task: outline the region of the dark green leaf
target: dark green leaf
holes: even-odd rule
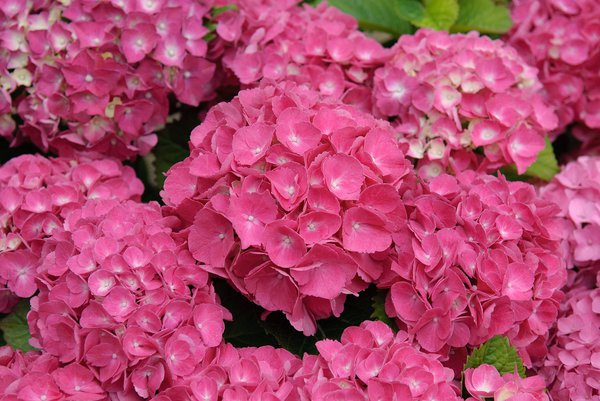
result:
[[[514,373],[516,367],[518,372],[521,377],[525,378],[525,369],[522,361],[515,348],[511,346],[507,337],[498,335],[493,337],[479,347],[475,349],[467,359],[464,369],[475,368],[483,364],[493,365],[501,374],[510,373]]]
[[[396,35],[411,33],[413,29],[408,21],[411,16],[416,14],[418,17],[418,12],[412,7],[412,3],[422,6],[417,0],[409,0],[410,5],[399,7],[399,0],[329,0],[328,4],[337,8],[344,12],[354,16],[358,21],[361,28],[365,30],[385,32]]]
[[[385,323],[393,329],[397,333],[398,329],[394,321],[386,314],[385,309],[385,302],[388,291],[378,290],[372,298],[372,309],[373,311],[370,317],[373,319],[379,320]]]
[[[215,289],[221,300],[221,304],[229,310],[233,316],[233,320],[226,323],[225,327],[224,338],[227,342],[237,347],[247,347],[252,346],[257,347],[267,345],[277,346],[278,342],[274,337],[266,332],[262,324],[260,317],[263,310],[236,291],[227,282],[217,279],[213,281]]]
[[[357,326],[365,320],[370,320],[373,313],[372,299],[376,292],[375,288],[371,287],[361,293],[359,297],[349,296],[344,306],[344,311],[339,318],[334,317],[317,321],[317,333],[313,336],[307,336],[293,328],[282,312],[272,312],[263,320],[261,316],[264,310],[251,302],[232,288],[224,280],[215,280],[214,285],[222,304],[233,314],[233,321],[227,322],[224,335],[225,340],[236,346],[258,346],[269,345],[282,347],[295,354],[300,356],[306,353],[317,354],[316,342],[325,339],[332,339],[339,340],[344,330],[350,326]]]
[[[160,136],[156,146],[152,151],[152,153],[156,158],[154,162],[155,170],[155,184],[157,188],[162,188],[164,184],[165,176],[164,174],[175,164],[185,159],[189,154],[189,150],[176,143],[165,136]]]
[[[0,321],[0,330],[2,330],[4,339],[8,345],[16,349],[20,349],[26,351],[35,349],[29,345],[30,335],[26,318],[26,316],[29,310],[29,300],[23,300],[16,305],[10,314],[9,314]]]
[[[457,20],[450,30],[454,32],[466,32],[474,30],[487,34],[501,34],[507,32],[512,25],[512,22],[508,6],[503,4],[496,4],[491,0],[458,0],[459,8],[459,12]]]

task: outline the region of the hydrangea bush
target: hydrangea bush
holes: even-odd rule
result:
[[[24,298],[32,297],[37,289],[36,280],[46,240],[62,227],[67,213],[85,203],[87,199],[106,200],[139,200],[143,190],[143,183],[136,178],[133,169],[109,158],[95,159],[83,155],[76,158],[47,158],[37,155],[24,155],[10,160],[0,168],[0,263],[4,268],[0,271],[1,295],[0,308],[4,313],[13,305],[15,299],[12,294]]]
[[[543,84],[545,97],[557,109],[559,133],[571,122],[577,121],[590,128],[600,129],[600,77],[597,72],[600,65],[600,10],[597,0],[556,1],[552,0],[515,0],[512,4],[513,28],[506,37],[507,41],[513,45],[527,62],[539,68],[540,80]]]
[[[322,100],[318,93],[303,86],[287,84],[283,87],[268,86],[242,91],[232,102],[216,105],[191,135],[191,156],[171,169],[167,176],[163,198],[180,216],[194,215],[189,231],[188,244],[193,256],[209,271],[227,278],[235,287],[269,311],[283,311],[294,327],[310,336],[316,332],[315,320],[341,314],[346,295],[355,294],[381,276],[383,268],[378,262],[385,258],[406,217],[402,196],[410,196],[417,186],[414,174],[389,124],[332,99]]]
[[[422,194],[414,198],[408,210],[408,219],[403,240],[396,243],[396,251],[388,272],[377,283],[390,289],[385,309],[389,315],[397,318],[425,350],[448,353],[448,347],[477,346],[497,334],[506,335],[519,350],[528,365],[544,357],[548,330],[555,321],[561,296],[560,288],[566,283],[566,273],[560,246],[560,232],[551,228],[560,223],[557,206],[538,197],[532,185],[519,182],[508,182],[503,178],[469,172],[457,176],[441,175],[433,179]]]
[[[27,138],[41,149],[69,154],[76,150],[92,150],[122,158],[148,153],[156,143],[155,130],[165,123],[169,110],[169,94],[173,92],[178,101],[195,106],[213,97],[215,64],[207,60],[208,45],[206,39],[213,1],[163,0],[98,2],[94,1],[67,1],[63,2],[7,0],[0,7],[0,128],[0,136],[17,143]],[[16,131],[16,115],[22,121]]]
[[[597,0],[515,0],[510,6],[490,0],[396,1],[204,0],[6,0],[0,3],[0,400],[5,401],[391,401],[561,401],[600,400],[600,252],[599,67],[600,5]]]
[[[410,145],[408,155],[419,160],[420,176],[434,177],[445,170],[457,173],[469,168],[481,171],[491,171],[508,164],[515,163],[519,174],[523,174],[544,147],[544,134],[557,126],[557,117],[538,92],[543,88],[537,77],[537,69],[525,63],[515,50],[505,43],[472,32],[466,35],[424,30],[420,30],[414,35],[405,35],[393,46],[391,59],[375,72],[373,98],[375,114],[388,118],[394,117],[395,128],[401,135],[402,141]],[[474,149],[481,149],[478,155]]]

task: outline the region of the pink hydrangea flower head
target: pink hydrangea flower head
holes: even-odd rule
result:
[[[379,278],[378,286],[390,289],[385,309],[427,351],[445,354],[467,346],[477,346],[497,334],[506,335],[524,358],[527,365],[539,364],[545,353],[544,342],[548,337],[548,331],[557,318],[558,307],[562,294],[560,290],[567,280],[565,264],[562,259],[560,235],[553,227],[560,223],[558,206],[537,196],[533,186],[520,182],[508,182],[504,178],[478,174],[472,171],[456,176],[440,175],[425,186],[423,193],[415,197],[407,208],[408,224],[403,236],[394,236],[395,259],[390,269]]]
[[[600,277],[598,273],[600,265],[597,264],[581,270],[566,292],[566,300],[562,303],[560,314],[552,341],[549,345],[550,352],[540,372],[545,376],[550,392],[554,399],[591,400],[600,400],[600,388],[598,384],[600,379],[600,329],[598,323],[600,319]]]
[[[598,201],[600,194],[600,185],[597,180],[600,173],[600,157],[592,156],[582,156],[566,164],[550,183],[540,188],[540,195],[560,205],[562,221],[556,227],[564,241],[563,245],[566,260],[569,267],[584,267],[600,263],[600,205]]]
[[[231,314],[219,304],[207,274],[196,265],[180,235],[175,234],[181,224],[176,217],[164,215],[159,205],[109,199],[91,199],[65,213],[64,227],[45,240],[41,250],[41,263],[38,269],[39,292],[32,300],[28,321],[33,344],[64,363],[77,363],[92,371],[104,390],[132,392],[142,398],[151,398],[160,391],[187,379],[222,340],[225,319],[231,319]]]
[[[488,399],[492,399],[495,401],[516,401],[520,400],[543,401],[549,401],[550,399],[546,393],[545,383],[543,378],[539,376],[531,376],[526,378],[522,378],[516,373],[505,374],[501,376],[494,366],[483,364],[476,368],[470,368],[465,371],[464,376],[465,385],[467,390],[471,395],[470,401],[482,401]]]
[[[525,60],[539,69],[545,98],[556,108],[559,121],[557,133],[563,132],[565,127],[573,121],[577,121],[589,128],[600,129],[599,95],[600,91],[600,78],[597,73],[600,62],[600,40],[598,20],[600,16],[597,0],[554,1],[550,0],[519,0],[512,3],[512,18],[514,22],[512,30],[504,38],[516,48]]]
[[[150,0],[146,1],[117,1],[94,3],[83,1],[57,2],[35,2],[15,6],[13,0],[0,11],[0,40],[3,50],[0,59],[0,74],[3,84],[0,93],[0,135],[15,145],[27,140],[44,150],[67,156],[79,151],[94,151],[122,159],[128,159],[147,154],[157,142],[155,131],[166,123],[169,112],[169,95],[173,93],[179,102],[194,106],[215,97],[215,63],[208,60],[208,45],[204,36],[210,32],[206,26],[211,20],[212,1],[192,2],[185,0],[166,1]],[[17,126],[11,114],[15,111],[22,123]],[[15,9],[22,18],[15,18]]]
[[[456,173],[469,168],[492,171],[504,165],[514,163],[522,174],[544,147],[544,133],[557,127],[556,115],[538,93],[541,87],[536,69],[527,65],[514,49],[499,40],[495,41],[474,32],[467,34],[451,34],[422,29],[415,34],[402,36],[392,49],[393,57],[375,71],[373,95],[374,113],[387,118],[393,117],[396,130],[410,147],[407,155],[419,161],[421,177],[432,178],[445,169]],[[481,149],[480,155],[473,153],[477,149]]]
[[[308,84],[325,95],[344,99],[351,103],[358,103],[366,108],[370,107],[369,94],[374,68],[382,64],[390,53],[375,40],[358,31],[357,23],[354,18],[324,3],[317,6],[300,5],[298,1],[261,0],[257,1],[233,1],[239,11],[230,10],[216,17],[219,24],[216,31],[223,43],[223,63],[226,73],[234,76],[244,85],[255,85],[262,79],[278,82],[289,81]]]
[[[73,158],[47,158],[37,155],[24,155],[10,160],[0,168],[0,214],[2,223],[0,231],[0,277],[2,285],[19,297],[30,298],[37,290],[38,268],[41,262],[41,251],[47,239],[63,229],[65,213],[74,208],[78,207],[88,199],[121,200],[139,200],[144,186],[136,177],[132,168],[124,166],[118,161],[110,159],[100,159],[84,156]],[[14,304],[13,299],[6,292],[2,302],[4,311]],[[55,274],[62,274],[67,268],[63,265]]]
[[[191,253],[208,271],[229,279],[238,290],[269,311],[282,310],[296,328],[312,335],[316,327],[313,320],[339,314],[346,294],[355,294],[381,275],[383,268],[377,265],[392,249],[392,239],[407,217],[402,198],[417,188],[413,171],[389,124],[301,85],[287,83],[278,87],[265,85],[259,88],[242,91],[231,103],[221,103],[210,110],[203,124],[195,128],[191,136],[191,156],[169,170],[162,195],[167,204],[190,225],[188,242]]]
[[[340,341],[324,340],[316,343],[320,354],[314,365],[306,363],[310,361],[305,356],[304,365],[297,376],[313,372],[305,382],[302,393],[306,399],[325,400],[340,398],[355,400],[383,400],[396,398],[409,400],[416,399],[432,399],[461,400],[457,394],[458,390],[452,382],[454,374],[450,369],[443,367],[437,355],[424,353],[416,349],[408,340],[406,333],[402,332],[394,335],[389,327],[381,322],[364,321],[359,327],[350,327],[345,330]]]

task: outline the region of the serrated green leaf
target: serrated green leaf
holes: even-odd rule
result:
[[[412,25],[408,22],[409,18],[406,14],[407,10],[411,16],[415,10],[409,6],[403,8],[398,6],[399,0],[328,0],[328,4],[337,8],[344,12],[353,16],[357,19],[361,28],[367,30],[385,32],[395,35],[399,35],[413,32]],[[419,3],[415,0],[405,0],[412,4],[414,2]]]
[[[525,369],[522,361],[515,348],[511,346],[507,337],[498,335],[493,337],[479,347],[475,349],[467,359],[464,369],[475,368],[483,364],[488,364],[494,366],[501,374],[510,373],[514,373],[515,367],[521,377],[525,378]]]
[[[4,339],[8,345],[16,349],[20,349],[24,351],[34,350],[29,344],[30,335],[26,317],[30,307],[29,304],[29,300],[23,300],[16,305],[10,314],[9,314],[0,321],[0,330],[2,330]]]
[[[512,22],[508,6],[504,4],[496,4],[491,0],[458,0],[459,10],[457,20],[451,28],[451,32],[466,32],[474,30],[487,34],[501,34],[507,32],[512,25]]]
[[[439,30],[448,30],[457,20],[459,13],[459,7],[458,0],[424,0],[424,17],[420,20],[411,20],[412,23],[420,27],[427,27]]]

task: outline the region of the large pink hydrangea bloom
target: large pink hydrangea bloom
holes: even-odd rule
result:
[[[206,27],[211,7],[219,1],[163,0],[102,2],[85,0],[77,0],[65,2],[40,0],[31,1],[5,0],[0,5],[0,136],[17,143],[26,138],[42,149],[67,154],[74,150],[88,149],[121,158],[128,158],[149,152],[156,142],[154,131],[165,123],[169,109],[168,93],[174,93],[180,102],[195,105],[214,96],[213,79],[215,65],[207,60],[207,43],[204,37],[210,31]],[[15,132],[16,124],[11,117],[14,112],[23,121]]]
[[[600,263],[600,164],[600,157],[593,157],[583,156],[564,166],[551,182],[539,189],[541,196],[555,203],[561,207],[562,225],[562,235],[565,241],[565,257],[569,267],[577,266],[582,267]]]
[[[93,401],[109,401],[109,396],[102,388],[98,380],[91,371],[81,365],[76,363],[65,365],[61,364],[56,357],[43,353],[30,352],[26,353],[11,350],[9,346],[2,346],[0,350],[0,398],[4,401],[65,401],[70,400]],[[124,395],[118,392],[112,400],[120,400],[119,396]]]
[[[455,177],[443,174],[432,180],[425,190],[408,205],[408,220],[396,242],[396,252],[389,261],[389,274],[381,277],[377,283],[382,287],[391,288],[386,303],[386,312],[398,320],[425,350],[452,355],[468,346],[476,346],[496,335],[506,335],[524,358],[527,365],[538,363],[545,355],[548,330],[555,322],[562,293],[559,289],[566,283],[566,271],[560,247],[560,231],[556,228],[558,217],[558,206],[538,197],[533,186],[522,182],[508,182],[501,176],[479,175],[471,171]],[[460,355],[454,355],[451,359],[456,362]]]
[[[231,319],[230,314],[219,304],[206,272],[199,268],[187,249],[187,245],[172,231],[178,228],[179,222],[175,217],[164,217],[158,203],[143,204],[131,201],[91,200],[81,207],[70,211],[66,217],[63,229],[58,229],[44,242],[39,277],[39,292],[31,301],[31,310],[27,317],[32,338],[31,344],[56,357],[63,363],[79,363],[91,369],[106,391],[133,391],[143,398],[152,397],[158,390],[168,387],[192,374],[212,348],[221,345],[225,319]]]
[[[214,401],[252,400],[303,401],[322,401],[345,400],[351,401],[380,400],[432,400],[457,401],[462,399],[457,395],[458,390],[453,381],[453,371],[443,367],[435,355],[420,352],[407,341],[406,333],[394,334],[384,323],[367,321],[356,327],[350,327],[345,330],[340,341],[325,340],[318,343],[319,355],[306,355],[300,359],[283,350],[269,347],[238,349],[225,345],[217,350],[215,357],[206,363],[197,375],[191,376],[187,385],[178,386],[161,393],[154,401],[207,400]]]
[[[457,173],[470,168],[489,171],[514,162],[520,175],[535,161],[537,155],[544,147],[544,136],[547,131],[556,128],[557,117],[539,93],[541,85],[537,78],[537,70],[525,63],[515,50],[500,40],[492,40],[475,32],[467,34],[452,34],[421,29],[414,35],[403,35],[392,49],[393,56],[384,66],[376,70],[373,93],[375,114],[394,118],[396,130],[402,134],[403,141],[411,145],[407,155],[419,160],[420,176],[433,177],[445,170]],[[483,149],[478,155],[476,149]]]
[[[549,389],[555,401],[600,401],[600,263],[591,268],[580,271],[575,281],[566,292],[566,299],[561,305],[561,311],[550,346],[550,352],[541,371],[546,377]]]
[[[324,99],[306,87],[288,83],[283,87],[270,86],[242,91],[231,103],[222,103],[211,110],[203,123],[191,133],[191,156],[171,168],[166,179],[163,200],[191,223],[189,231],[189,246],[193,256],[205,265],[207,270],[227,278],[241,292],[269,311],[283,311],[294,326],[309,335],[316,331],[315,320],[341,314],[346,295],[358,293],[382,274],[382,261],[391,248],[395,234],[406,222],[402,196],[410,196],[415,185],[413,170],[388,123],[329,98]]]
[[[512,4],[512,17],[515,25],[506,37],[507,41],[514,46],[528,63],[537,67],[540,72],[540,79],[544,86],[545,97],[556,107],[559,120],[558,132],[562,131],[570,122],[578,121],[591,128],[600,128],[600,60],[600,2],[595,0],[516,0]]]
[[[0,168],[0,266],[0,311],[6,312],[14,302],[13,294],[24,298],[31,297],[37,290],[36,281],[41,251],[47,238],[63,226],[65,214],[70,210],[78,207],[88,199],[121,200],[139,200],[143,190],[143,184],[136,178],[133,169],[111,159],[96,159],[83,156],[76,158],[47,158],[37,155],[24,155],[10,160]]]
[[[493,365],[483,364],[478,367],[466,369],[464,375],[464,379],[465,387],[472,396],[465,401],[484,401],[488,400],[499,401],[549,401],[550,399],[546,391],[545,383],[543,378],[539,376],[532,376],[525,378],[521,378],[517,372],[501,375]]]
[[[380,66],[387,59],[389,52],[373,39],[360,32],[354,18],[322,3],[315,7],[298,4],[300,0],[235,0],[239,10],[231,10],[219,16],[217,30],[223,45],[222,63],[226,74],[232,75],[243,85],[255,85],[262,79],[307,83],[324,95],[343,99],[348,103],[357,103],[366,109],[370,108],[370,87],[372,83],[374,68]]]

